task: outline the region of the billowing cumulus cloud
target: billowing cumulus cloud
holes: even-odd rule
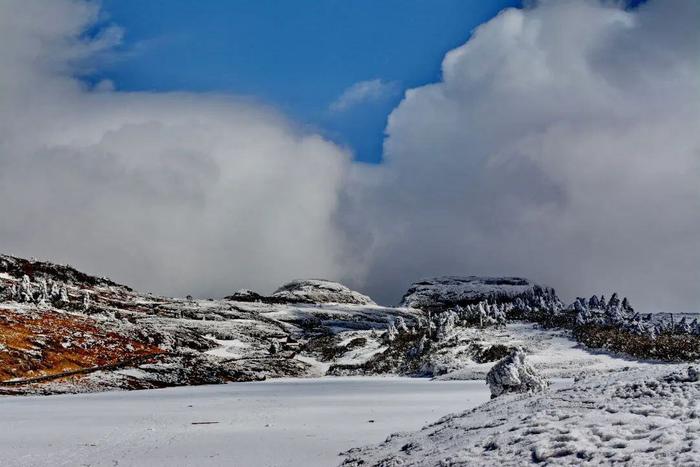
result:
[[[618,2],[543,0],[524,10],[509,9],[479,28],[466,44],[448,53],[443,61],[443,81],[409,91],[389,119],[382,180],[359,205],[373,209],[369,238],[374,238],[368,287],[379,299],[393,299],[414,278],[434,274],[517,274],[548,282],[566,297],[618,290],[646,309],[695,310],[700,304],[700,2],[652,0],[636,9],[624,10]]]
[[[345,150],[298,128],[269,108],[231,97],[182,93],[125,93],[106,80],[90,88],[77,78],[112,58],[123,32],[115,27],[93,27],[100,14],[95,4],[69,0],[9,0],[0,4],[0,251],[67,262],[146,290],[171,294],[223,295],[235,287],[250,286],[265,292],[294,276],[339,278],[385,302],[395,302],[413,279],[436,274],[507,274],[528,276],[556,287],[566,297],[619,290],[645,309],[689,310],[700,306],[700,29],[700,3],[693,0],[652,0],[626,11],[619,2],[591,0],[541,0],[522,10],[509,9],[476,30],[469,42],[445,55],[442,81],[409,91],[389,118],[383,165],[352,165]],[[343,107],[375,95],[382,82],[349,90]]]
[[[349,269],[342,257],[343,245],[333,219],[350,158],[344,151],[315,135],[303,132],[270,109],[228,97],[185,94],[130,93],[115,91],[108,81],[89,89],[75,78],[110,57],[122,36],[116,27],[99,27],[99,34],[84,34],[100,17],[95,3],[58,0],[2,1],[0,6],[0,209],[0,249],[4,252],[68,262],[90,272],[108,274],[114,279],[153,292],[174,294],[221,295],[243,285],[266,291],[293,277],[320,276],[337,277]]]

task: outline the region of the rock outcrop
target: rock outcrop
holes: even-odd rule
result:
[[[374,305],[375,303],[371,298],[358,292],[354,291],[339,283],[326,280],[312,279],[306,280],[295,280],[284,285],[275,291],[270,298],[291,302],[310,303],[334,303],[367,305]]]
[[[522,393],[539,392],[545,390],[549,384],[526,360],[526,355],[524,351],[516,349],[509,355],[498,362],[488,373],[486,379],[491,391],[491,397],[494,398],[506,393]]]
[[[419,308],[430,311],[442,311],[458,306],[474,305],[480,302],[499,303],[514,303],[519,299],[523,304],[531,307],[535,306],[539,308],[549,307],[560,309],[564,307],[552,288],[536,284],[524,278],[512,277],[447,276],[433,278],[422,280],[413,284],[402,298],[401,306]]]

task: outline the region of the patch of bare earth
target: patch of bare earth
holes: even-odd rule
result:
[[[27,379],[60,374],[73,371],[118,364],[132,359],[162,353],[159,348],[123,335],[101,328],[98,323],[87,317],[50,310],[18,310],[7,308],[0,308],[0,382],[22,379]]]

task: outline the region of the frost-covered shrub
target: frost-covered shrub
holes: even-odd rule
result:
[[[91,302],[90,297],[90,293],[86,290],[85,289],[83,296],[82,303],[82,307],[83,311],[88,311],[90,308]]]
[[[416,354],[420,355],[424,353],[428,344],[428,342],[427,338],[424,334],[419,341],[416,347]]]
[[[28,303],[34,301],[34,291],[33,286],[28,276],[24,274],[17,290],[16,300],[20,302],[24,302]]]
[[[570,325],[571,315],[563,306],[553,289],[536,291],[530,294],[525,294],[515,299],[507,311],[507,315],[508,319],[516,319],[534,322],[550,327],[566,327]]]
[[[36,297],[37,303],[44,304],[48,303],[50,300],[49,291],[46,279],[41,277],[38,282],[38,297]]]
[[[676,361],[687,361],[700,357],[700,326],[696,320],[690,321],[686,318],[676,321],[673,316],[661,317],[636,313],[626,298],[620,300],[617,294],[613,294],[607,302],[604,296],[594,296],[589,299],[578,298],[569,309],[575,311],[576,317],[573,334],[576,339],[590,347],[601,348],[616,352],[623,352],[637,357]]]
[[[700,356],[700,326],[696,320],[691,321],[685,317],[676,321],[672,315],[664,317],[636,313],[626,298],[620,300],[617,294],[613,294],[607,302],[604,296],[594,296],[589,299],[579,298],[568,308],[577,314],[572,332],[578,340],[591,347],[602,348],[613,351],[627,353],[638,357],[677,361],[691,360]]]
[[[537,372],[526,360],[526,355],[524,351],[520,349],[516,349],[508,356],[496,363],[487,375],[486,381],[490,388],[492,399],[506,393],[516,393],[537,392],[545,390],[549,385],[548,381],[540,375]]]
[[[389,344],[394,341],[397,337],[402,336],[406,337],[417,333],[417,329],[422,329],[422,321],[417,321],[417,328],[409,328],[403,317],[399,316],[394,319],[389,319],[386,332],[382,336],[384,343]],[[423,332],[427,332],[424,328]]]
[[[456,307],[441,314],[450,313],[454,319],[454,324],[458,324],[462,326],[477,326],[481,327],[492,326],[501,326],[506,324],[506,317],[508,312],[513,309],[513,305],[509,303],[494,303],[490,304],[486,300],[476,304]]]
[[[399,315],[396,319],[395,324],[396,330],[399,332],[409,332],[408,328],[404,319],[400,316]]]
[[[384,333],[383,338],[384,342],[388,344],[389,343],[393,341],[394,341],[398,334],[398,331],[396,327],[393,322],[389,322],[387,326],[387,331]]]
[[[19,282],[14,283],[8,287],[6,297],[11,300],[22,303],[31,303],[43,306],[51,304],[57,306],[69,302],[68,292],[65,284],[57,282],[50,278],[40,277],[33,283],[28,275],[24,274]]]
[[[62,284],[59,290],[58,299],[57,297],[58,302],[63,303],[68,303],[69,299],[66,285]]]

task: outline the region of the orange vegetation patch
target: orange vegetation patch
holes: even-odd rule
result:
[[[136,357],[159,353],[159,348],[113,332],[101,329],[95,321],[88,318],[54,311],[28,310],[20,311],[0,308],[0,381],[38,377],[99,366],[115,364]]]

